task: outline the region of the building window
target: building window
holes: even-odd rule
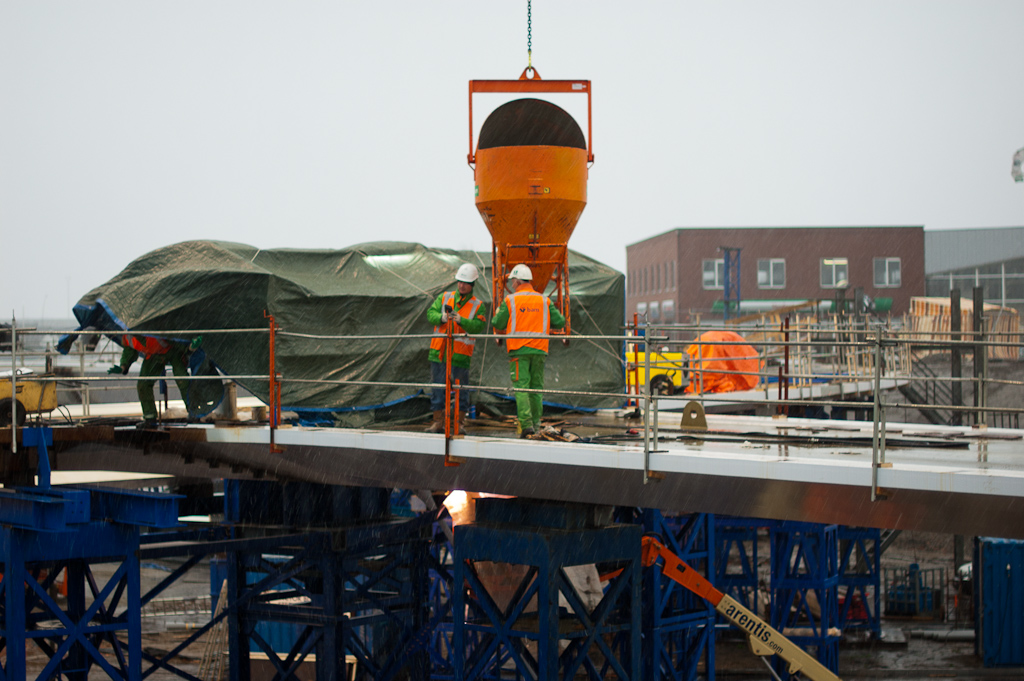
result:
[[[661,268],[660,264],[654,264],[655,284],[655,291],[661,290]]]
[[[675,323],[674,300],[665,300],[661,302],[661,310],[664,323]]]
[[[897,288],[901,286],[901,259],[897,257],[884,257],[880,258],[874,258],[874,286],[877,288]]]
[[[660,307],[658,302],[651,302],[648,309],[649,311],[649,317],[652,322],[658,322],[661,320],[660,313]]]
[[[703,259],[703,289],[724,289],[725,275],[725,271],[724,259]]]
[[[670,290],[676,290],[677,283],[676,278],[676,261],[670,261]]]
[[[647,307],[648,307],[646,302],[640,302],[636,304],[636,312],[640,319],[644,319],[647,313]]]
[[[844,288],[849,285],[848,278],[848,260],[845,258],[825,258],[820,260],[820,280],[821,288],[827,289],[840,288]]]
[[[759,259],[757,263],[757,284],[759,289],[781,289],[785,288],[785,259],[777,258],[770,259]]]

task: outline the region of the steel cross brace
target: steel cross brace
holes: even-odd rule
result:
[[[871,631],[875,637],[881,635],[880,616],[881,607],[880,560],[881,534],[878,528],[858,528],[839,526],[838,530],[839,548],[839,586],[846,586],[846,596],[839,610],[839,626],[843,631],[859,629]],[[864,617],[854,614],[853,603],[858,597],[864,609]]]
[[[669,679],[676,681],[698,679],[698,664],[703,656],[706,666],[704,674],[713,679],[715,669],[714,638],[715,611],[713,606],[664,575],[660,562],[644,569],[643,587],[643,678],[652,680]],[[715,520],[712,514],[692,514],[668,517],[656,509],[621,507],[615,511],[620,521],[640,524],[646,534],[655,534],[664,545],[690,565],[711,579],[715,571]]]
[[[572,651],[565,659],[566,666],[575,670],[585,665],[590,678],[603,678],[604,673],[589,661],[590,644],[596,644],[605,657],[605,666],[622,679],[640,679],[640,528],[629,524],[582,530],[527,529],[517,526],[470,524],[455,528],[454,583],[452,605],[454,624],[452,646],[455,651],[455,680],[478,678],[495,665],[495,658],[506,654],[514,661],[519,672],[539,680],[560,678],[559,641],[567,638]],[[623,585],[608,590],[592,615],[579,616],[586,612],[564,574],[563,567],[612,561],[628,564],[619,577]],[[499,608],[478,577],[471,562],[483,560],[530,566],[504,612]],[[626,634],[628,639],[621,656],[614,655],[602,637],[604,633]],[[574,617],[582,632],[563,637],[559,631],[562,618]],[[523,613],[535,595],[537,599],[536,628],[524,625]],[[558,593],[565,594],[576,615],[560,614]],[[467,634],[480,634],[482,643],[473,648],[467,660]],[[537,642],[537,656],[534,660],[524,644],[529,639]],[[628,613],[624,620],[608,621],[611,611]],[[479,618],[467,622],[464,615],[468,604]],[[469,591],[475,595],[475,599],[467,599]]]
[[[809,636],[790,636],[790,641],[801,646],[816,646],[817,660],[833,672],[838,672],[838,638],[830,635],[830,629],[839,627],[838,596],[839,569],[838,564],[838,526],[798,522],[783,522],[772,528],[771,535],[772,596],[771,601],[771,626],[780,631],[790,627],[809,627],[813,633]],[[809,604],[808,594],[812,590],[818,600],[820,615],[815,615]],[[776,657],[772,663],[777,672],[788,674],[783,661]]]
[[[37,678],[47,679],[57,672],[73,680],[85,680],[91,666],[98,665],[110,678],[137,681],[141,678],[141,621],[139,597],[138,529],[102,523],[90,523],[78,526],[74,532],[40,532],[10,527],[0,528],[0,551],[3,561],[3,628],[0,632],[8,655],[2,672],[6,679],[26,679],[25,643],[31,639],[51,658]],[[52,576],[40,584],[31,565],[44,563],[53,567],[54,563],[67,568],[68,597],[66,609],[59,607],[45,590],[53,581]],[[121,561],[114,574],[102,589],[97,590],[88,563]],[[119,668],[115,668],[97,651],[103,638],[111,642],[119,661]],[[113,635],[120,630],[128,634],[128,660]],[[124,594],[127,598],[125,613],[117,618],[112,615]],[[59,620],[58,628],[39,629],[44,618]],[[86,608],[86,581],[94,597],[93,604]],[[50,613],[31,613],[38,605]],[[36,629],[29,630],[29,621],[35,622]]]

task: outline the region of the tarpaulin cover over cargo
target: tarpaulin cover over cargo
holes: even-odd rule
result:
[[[260,249],[243,244],[214,241],[189,241],[157,249],[133,261],[119,275],[85,295],[73,310],[81,326],[104,331],[154,331],[221,329],[259,329],[245,333],[203,333],[203,349],[220,370],[231,376],[267,376],[269,363],[267,311],[284,331],[277,336],[276,368],[283,376],[282,407],[310,412],[368,410],[416,397],[420,389],[398,386],[341,384],[328,381],[429,383],[428,338],[408,338],[403,336],[432,333],[425,312],[439,293],[452,287],[458,265],[470,261],[481,270],[474,294],[483,301],[490,301],[490,253],[435,249],[412,243],[374,242],[339,250]],[[573,335],[620,335],[624,305],[624,275],[581,254],[571,253],[570,266]],[[553,340],[546,375],[548,388],[621,393],[623,381],[620,342],[574,339],[568,347]],[[509,386],[506,351],[490,339],[477,342],[470,378],[474,385]],[[583,407],[615,406],[615,399],[548,394],[547,402]],[[264,401],[268,399],[267,379],[241,378],[237,382]],[[499,402],[501,398],[480,394],[479,401]],[[364,338],[373,335],[390,335],[396,338]]]
[[[699,392],[702,387],[704,393],[716,393],[748,390],[757,387],[759,378],[756,374],[760,371],[760,362],[757,350],[750,346],[741,335],[730,331],[709,331],[700,335],[686,350],[690,357],[691,381],[684,391],[688,393]]]

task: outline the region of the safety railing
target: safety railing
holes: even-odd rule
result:
[[[945,620],[946,589],[945,570],[941,568],[922,568],[916,562],[905,568],[882,568],[882,591],[884,595],[884,613],[887,618],[895,618]]]
[[[624,386],[622,391],[587,391],[552,388],[536,389],[481,385],[462,386],[452,382],[449,367],[445,389],[451,396],[465,390],[514,395],[518,393],[603,398],[617,407],[637,403],[642,410],[644,446],[644,481],[650,479],[650,455],[658,451],[660,400],[671,398],[651,390],[652,355],[678,347],[683,354],[691,344],[699,347],[696,356],[689,356],[688,371],[693,389],[684,398],[700,403],[710,402],[772,407],[783,413],[792,407],[851,407],[842,384],[855,380],[870,383],[862,393],[870,394],[873,429],[873,499],[881,495],[877,485],[877,468],[885,466],[887,413],[895,409],[938,409],[971,416],[979,426],[995,415],[1010,415],[1019,423],[1020,407],[989,407],[985,394],[991,385],[1024,387],[1024,382],[990,376],[984,359],[973,376],[928,376],[927,380],[974,386],[975,405],[890,401],[883,391],[925,379],[912,373],[911,351],[920,333],[883,325],[866,325],[862,328],[795,328],[782,324],[777,337],[743,342],[756,351],[746,359],[757,358],[755,371],[746,371],[717,367],[700,350],[705,346],[737,345],[737,340],[695,340],[709,330],[737,330],[734,325],[657,325],[649,323],[630,325],[623,334],[570,336],[575,341],[608,342],[621,345],[623,375],[629,375],[631,351],[642,348],[644,378],[643,385]],[[269,363],[267,374],[174,377],[175,381],[261,381],[267,384],[272,448],[276,447],[273,434],[281,422],[281,394],[285,385],[313,384],[347,386],[370,386],[424,390],[440,387],[431,382],[306,378],[285,375],[276,364],[276,341],[283,337],[341,343],[353,340],[401,341],[426,344],[435,334],[362,334],[328,335],[293,332],[282,329],[268,316],[268,328],[159,330],[106,332],[102,335],[181,337],[238,333],[267,335]],[[1019,336],[963,332],[964,340],[937,340],[931,331],[927,346],[986,357],[990,348],[1020,348]],[[713,372],[752,377],[757,381],[755,390],[726,393],[705,393],[705,377]],[[840,386],[830,394],[792,396],[788,390],[817,380],[829,380]],[[137,381],[137,376],[74,376],[73,381],[89,387]],[[12,395],[17,395],[18,335],[16,320],[11,327],[11,377],[0,383],[10,385]],[[449,339],[462,336],[480,341],[520,337],[506,334],[450,334]],[[15,429],[18,417],[11,404],[12,447],[16,449]],[[69,377],[33,376],[34,382],[67,381]],[[791,360],[802,353],[816,361],[803,364]],[[458,435],[457,426],[446,432],[446,441]],[[856,372],[836,371],[837,367],[856,367]],[[24,331],[28,334],[57,334],[51,331]],[[777,379],[776,391],[769,390],[769,380]],[[772,371],[769,362],[773,359],[780,363]],[[564,337],[551,335],[553,343]]]

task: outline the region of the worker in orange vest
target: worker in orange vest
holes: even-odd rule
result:
[[[462,420],[466,418],[469,407],[469,393],[464,388],[469,384],[469,371],[475,340],[462,334],[480,334],[486,329],[486,305],[472,294],[474,285],[479,276],[478,268],[466,262],[457,269],[455,290],[442,292],[427,311],[427,319],[434,327],[434,337],[431,341],[429,355],[432,383],[444,385],[446,368],[447,326],[453,323],[453,348],[451,360],[452,374],[452,386],[457,380],[463,389],[459,391],[459,409]],[[433,419],[426,432],[435,433],[444,432],[445,391],[442,387],[433,389],[431,399]]]
[[[515,388],[544,389],[544,369],[548,353],[549,342],[546,337],[552,329],[562,329],[565,325],[565,318],[547,298],[532,288],[532,273],[528,266],[519,263],[510,271],[507,288],[512,292],[504,300],[491,321],[494,329],[505,331],[510,335],[526,335],[527,337],[506,339],[510,365],[510,377]],[[539,432],[543,407],[542,393],[524,393],[516,392],[515,396],[517,411],[517,431],[522,439]]]
[[[175,377],[188,376],[187,359],[189,351],[195,349],[202,340],[198,337],[189,345],[150,336],[126,335],[121,336],[120,343],[123,349],[119,363],[109,368],[107,373],[126,375],[134,362],[141,355],[143,359],[140,369],[137,391],[143,414],[143,422],[139,427],[155,427],[157,422],[157,410],[153,390],[156,380],[164,375],[165,367],[169,364]],[[189,383],[185,381],[176,381],[187,410],[189,409],[188,392]]]

